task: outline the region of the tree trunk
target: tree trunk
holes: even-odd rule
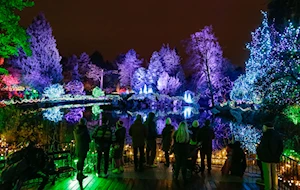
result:
[[[208,61],[207,56],[205,60],[205,65],[207,73],[207,79],[208,85],[210,92],[210,96],[212,103],[212,107],[213,107],[215,106],[213,92],[211,81],[210,77],[210,73],[209,70],[210,72],[209,67],[207,61]]]

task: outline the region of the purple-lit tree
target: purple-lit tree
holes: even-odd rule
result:
[[[169,76],[168,73],[164,72],[159,78],[157,82],[157,89],[158,89],[160,93],[170,95],[174,95],[179,88],[180,88],[181,84],[178,78],[172,77]]]
[[[130,86],[131,84],[134,73],[138,68],[140,68],[143,62],[144,61],[138,58],[138,54],[132,49],[126,53],[125,57],[122,62],[118,63],[118,67],[120,78],[119,76],[120,84],[120,85],[126,87],[126,86]]]
[[[139,68],[134,72],[131,82],[132,89],[136,92],[140,92],[138,91],[143,88],[146,83],[147,85],[147,72],[145,68],[141,67]]]
[[[31,37],[29,41],[31,44],[32,56],[26,56],[22,49],[20,51],[19,56],[11,59],[10,62],[14,67],[20,69],[22,72],[23,78],[23,82],[28,85],[36,89],[41,93],[45,87],[52,85],[50,84],[59,83],[62,79],[62,67],[60,63],[61,57],[56,46],[56,42],[52,34],[52,29],[49,23],[43,14],[40,14],[34,19],[32,24],[27,28],[27,34]]]
[[[163,45],[159,52],[161,62],[165,72],[166,72],[171,76],[175,76],[179,70],[181,66],[180,62],[180,58],[177,54],[176,50],[169,47],[169,45]]]
[[[157,81],[160,75],[164,72],[164,68],[162,62],[161,62],[159,53],[155,51],[152,55],[150,61],[147,72],[147,77],[150,84],[154,84],[152,85],[155,86],[157,85]]]
[[[101,82],[100,86],[102,89],[102,82],[100,81],[103,81],[103,77],[104,73],[103,74],[103,69],[102,69],[99,67],[91,63],[89,64],[88,65],[88,71],[86,73],[86,77],[91,79],[95,81],[99,81],[100,84]]]
[[[75,81],[71,81],[65,85],[66,92],[71,94],[74,95],[85,95],[84,88],[84,86],[82,82],[77,80],[73,80]]]
[[[79,68],[79,73],[81,76],[85,76],[88,71],[89,67],[87,66],[89,65],[91,61],[90,62],[90,58],[88,54],[84,52],[84,53],[81,54],[78,60],[78,66],[79,64],[78,70]]]
[[[215,134],[215,138],[213,142],[213,150],[220,150],[226,147],[232,140],[232,136],[231,129],[228,122],[222,121],[222,119],[220,118],[216,118],[212,124]]]
[[[220,72],[222,65],[222,50],[214,34],[211,26],[206,26],[204,29],[191,35],[186,44],[186,51],[190,56],[189,60],[187,64],[189,69],[194,72],[192,73],[195,83],[200,90],[203,91],[207,88],[209,91],[209,97],[212,103],[213,107],[215,103],[214,96],[214,85],[218,83],[220,78]]]

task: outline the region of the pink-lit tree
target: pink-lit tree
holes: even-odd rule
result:
[[[139,68],[140,68],[143,62],[144,61],[138,58],[138,54],[134,51],[136,50],[131,49],[126,53],[125,57],[122,61],[122,62],[117,63],[119,72],[119,75],[120,85],[124,87],[130,86],[133,76],[134,72]]]

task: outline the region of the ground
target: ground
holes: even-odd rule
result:
[[[88,176],[83,182],[84,189],[112,189],[121,190],[125,189],[142,190],[169,189],[199,189],[208,190],[212,189],[227,190],[239,190],[243,189],[250,190],[259,190],[264,188],[261,187],[254,182],[258,179],[258,175],[251,176],[250,174],[245,174],[244,179],[236,177],[226,176],[228,177],[221,176],[220,167],[214,167],[210,175],[206,173],[194,176],[187,186],[183,186],[181,178],[178,183],[172,180],[172,171],[170,168],[166,169],[161,163],[158,168],[152,169],[147,169],[143,172],[134,172],[131,166],[127,166],[124,173],[117,175],[111,174],[107,179],[99,178],[94,174],[87,174]],[[55,185],[48,184],[45,189],[50,190],[76,190],[80,189],[78,182],[74,176],[67,178],[61,178],[57,180]]]

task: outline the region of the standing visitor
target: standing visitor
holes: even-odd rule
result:
[[[153,168],[157,167],[158,166],[154,164],[154,162],[156,155],[156,140],[158,133],[157,134],[156,124],[154,119],[155,115],[153,112],[150,112],[148,115],[147,119],[145,123],[145,127],[146,126],[148,131],[147,140],[146,155],[147,165],[148,165]]]
[[[246,157],[244,152],[242,148],[241,147],[241,143],[238,141],[236,141],[233,145],[232,156],[232,160],[230,169],[231,173],[231,175],[242,177],[243,176],[247,166],[246,163]]]
[[[190,137],[190,150],[193,152],[192,157],[192,166],[195,167],[197,161],[198,155],[198,143],[197,136],[199,132],[199,123],[196,119],[194,122],[193,120],[192,127],[190,129],[191,134]]]
[[[137,115],[135,122],[132,124],[129,130],[129,134],[132,138],[132,144],[134,152],[134,159],[135,171],[143,171],[144,153],[145,142],[147,135],[147,130],[142,121],[141,115]],[[138,152],[139,154],[139,160],[138,157]]]
[[[185,185],[187,181],[186,174],[187,176],[187,160],[189,152],[189,140],[190,140],[188,128],[186,123],[185,122],[181,122],[179,125],[177,132],[176,130],[173,136],[174,143],[175,163],[175,167],[174,176],[173,176],[175,180],[178,180],[179,172],[181,168],[181,170],[182,174]]]
[[[208,171],[209,174],[211,170],[211,165],[212,147],[212,141],[215,137],[214,131],[213,130],[210,125],[210,120],[207,119],[205,122],[205,125],[199,130],[198,141],[201,142],[202,145],[200,149],[201,163],[201,172],[203,173],[205,170],[205,165],[204,161],[205,157],[206,156]]]
[[[122,158],[123,158],[124,143],[125,143],[126,130],[124,126],[123,127],[123,122],[119,120],[116,125],[116,129],[115,133],[116,139],[114,146],[114,158],[116,166],[114,170],[113,169],[113,173],[119,173],[124,172],[124,167],[123,169],[124,163]]]
[[[171,148],[172,140],[172,135],[174,130],[174,126],[172,126],[172,122],[170,118],[167,118],[165,127],[162,132],[162,150],[164,151],[165,155],[165,159],[166,161],[165,166],[168,167],[169,167],[170,162],[169,157],[169,152]]]
[[[90,137],[89,132],[86,126],[86,119],[82,118],[79,123],[75,128],[73,132],[74,133],[75,141],[75,153],[78,159],[77,166],[77,171],[78,171],[77,175],[77,179],[81,185],[83,179],[87,177],[83,174],[84,162],[87,155],[87,153],[89,150],[89,144],[91,141]]]
[[[221,170],[223,176],[224,175],[228,175],[230,172],[232,161],[233,148],[233,144],[229,143],[226,148],[226,160]]]
[[[102,126],[98,126],[95,130],[92,136],[95,140],[97,153],[97,173],[98,177],[100,177],[100,173],[101,165],[102,154],[104,153],[104,173],[102,176],[103,178],[107,178],[108,176],[109,158],[109,154],[110,148],[112,141],[112,131],[109,125],[109,121],[107,120],[106,122],[106,118],[103,117],[102,120]]]
[[[273,190],[278,189],[278,177],[276,171],[276,164],[280,162],[280,158],[283,151],[283,142],[281,137],[278,132],[274,130],[274,127],[272,122],[266,122],[263,126],[263,135],[260,143],[257,149],[258,158],[260,161],[261,159],[264,178],[265,190]]]

